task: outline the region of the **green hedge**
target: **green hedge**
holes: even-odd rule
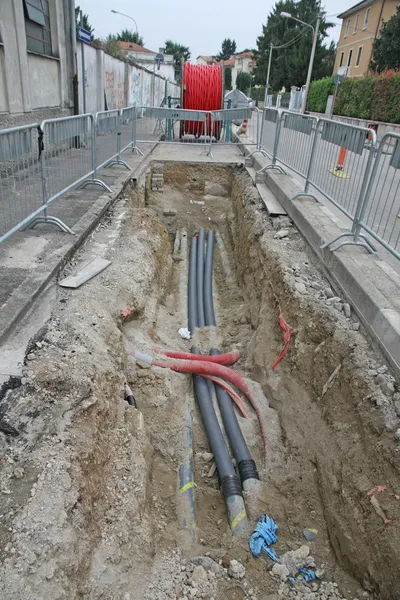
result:
[[[362,78],[353,79],[347,78],[340,84],[334,107],[334,113],[337,115],[353,117],[364,119],[400,124],[400,73],[389,71],[381,75],[373,75]]]
[[[334,94],[335,88],[333,77],[327,77],[319,80],[313,81],[310,85],[307,102],[307,107],[308,111],[314,112],[325,113],[326,106],[327,104],[328,96]]]
[[[363,78],[345,78],[339,87],[334,107],[334,113],[338,115],[352,117],[363,119],[371,119],[371,101],[375,79],[371,76]]]

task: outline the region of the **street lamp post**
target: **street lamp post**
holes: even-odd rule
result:
[[[115,14],[118,14],[125,17],[130,19],[134,22],[136,30],[136,35],[138,41],[139,38],[138,29],[136,21],[133,17],[130,16],[120,12],[113,9],[111,9],[111,12]],[[137,60],[137,51],[135,51],[136,58]]]
[[[294,17],[289,13],[285,12],[281,12],[280,15],[284,17],[290,18],[302,24],[311,28],[313,32],[313,41],[309,64],[308,68],[307,79],[305,88],[304,92],[302,96],[302,100],[301,113],[305,112],[307,104],[308,93],[311,80],[313,65],[316,49],[319,28],[320,22],[320,15],[317,16],[315,28],[311,25]]]

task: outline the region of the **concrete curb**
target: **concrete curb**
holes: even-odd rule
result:
[[[121,174],[112,184],[113,194],[105,193],[100,196],[77,223],[74,227],[75,236],[69,235],[65,244],[52,252],[43,264],[32,272],[13,292],[7,301],[2,307],[0,318],[0,343],[4,342],[12,330],[27,313],[36,299],[48,285],[51,280],[65,265],[76,251],[97,226],[107,211],[116,201],[128,185],[130,181],[135,180],[140,176],[143,164],[147,162],[151,155],[151,151],[137,167],[134,171]]]
[[[368,254],[365,250],[351,246],[342,247],[337,252],[320,248],[323,243],[342,232],[333,214],[324,206],[307,196],[301,196],[292,201],[293,195],[301,191],[299,184],[289,175],[283,175],[273,170],[267,170],[263,176],[266,184],[289,215],[319,260],[328,279],[352,307],[374,343],[378,345],[398,376],[400,376],[400,316],[399,309],[400,287],[395,278],[388,275],[389,266],[379,267],[384,262]],[[261,156],[256,154],[252,157],[255,169],[261,169],[265,164],[260,160]],[[242,145],[242,150],[247,156],[250,150]]]

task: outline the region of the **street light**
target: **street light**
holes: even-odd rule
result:
[[[292,19],[306,26],[311,28],[313,32],[313,42],[309,64],[306,85],[305,90],[303,94],[302,101],[301,112],[304,113],[306,109],[308,93],[310,84],[315,54],[317,41],[318,33],[320,22],[320,15],[318,15],[316,20],[315,29],[312,25],[294,17],[289,13],[285,12],[281,12],[280,16]]]
[[[130,16],[120,12],[113,9],[111,9],[111,12],[115,14],[118,14],[125,17],[130,19],[134,22],[136,30],[136,39],[138,40],[139,38],[138,29],[136,21],[133,17]],[[137,51],[135,51],[136,58],[137,60]]]

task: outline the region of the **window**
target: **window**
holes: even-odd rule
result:
[[[349,32],[350,23],[351,19],[348,19],[346,23],[345,30],[344,38],[345,37],[347,37]]]
[[[25,23],[27,42],[27,49],[40,54],[52,55],[52,50],[50,26],[49,0],[23,0],[24,7]]]
[[[350,49],[349,52],[348,60],[347,65],[347,67],[350,67],[351,66],[351,62],[353,53],[353,49]]]
[[[356,16],[353,32],[354,35],[357,32],[358,28],[360,14],[359,12]]]
[[[338,66],[342,67],[343,65],[344,56],[344,52],[341,52],[340,61],[340,65]]]
[[[359,66],[362,53],[362,47],[361,45],[358,49],[357,57],[356,61],[356,65],[354,66],[358,67]]]
[[[364,20],[363,29],[363,30],[367,29],[369,16],[370,12],[370,8],[369,7],[366,11]]]

